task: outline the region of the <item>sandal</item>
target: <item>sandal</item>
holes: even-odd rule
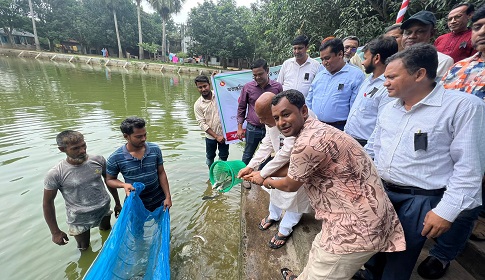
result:
[[[282,275],[284,280],[292,280],[297,279],[297,276],[293,274],[293,272],[287,268],[283,268],[281,269],[281,273]],[[292,273],[291,274],[291,275],[288,274]],[[286,277],[290,276],[289,277],[289,278]]]
[[[278,249],[284,246],[292,234],[291,233],[287,236],[280,236],[279,237],[278,232],[274,235],[275,240],[284,241],[284,243],[280,244],[276,244],[270,240],[269,243],[269,247],[273,249]]]
[[[276,220],[270,219],[269,220],[269,215],[265,218],[264,219],[264,224],[263,224],[260,222],[258,226],[259,229],[263,231],[264,231],[270,228],[273,224],[277,222]],[[267,226],[265,225],[270,224]]]

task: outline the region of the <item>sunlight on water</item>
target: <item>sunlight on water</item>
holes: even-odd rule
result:
[[[143,117],[147,122],[148,140],[157,143],[162,149],[172,194],[173,206],[171,210],[171,270],[173,279],[236,279],[238,274],[239,221],[240,188],[235,187],[229,192],[210,200],[202,200],[202,197],[214,195],[208,180],[208,171],[205,165],[205,148],[202,133],[197,125],[192,107],[199,95],[193,84],[193,76],[181,76],[170,74],[134,72],[120,69],[0,57],[0,180],[3,184],[0,199],[0,216],[4,218],[0,226],[0,263],[2,263],[2,279],[81,279],[109,234],[94,228],[91,232],[91,248],[82,254],[77,251],[74,237],[67,246],[60,247],[51,242],[49,230],[43,219],[42,208],[43,179],[47,171],[65,156],[58,151],[55,142],[55,135],[65,129],[80,130],[85,136],[89,153],[107,156],[125,142],[118,128],[121,120],[132,115]],[[57,219],[62,230],[67,231],[64,202],[60,194],[56,200]],[[231,145],[230,159],[241,159],[241,147]]]

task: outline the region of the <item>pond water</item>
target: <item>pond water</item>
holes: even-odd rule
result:
[[[240,224],[240,187],[236,186],[230,191],[210,200],[201,200],[205,195],[213,195],[208,179],[208,170],[205,164],[205,150],[204,137],[195,120],[193,105],[199,95],[193,83],[195,77],[155,72],[131,71],[106,67],[0,57],[0,178],[2,194],[0,198],[0,263],[2,279],[81,279],[100,250],[109,233],[100,231],[96,228],[91,230],[91,248],[81,254],[76,248],[75,240],[62,247],[51,242],[51,237],[42,212],[43,179],[48,170],[65,157],[56,147],[55,136],[64,129],[78,130],[84,134],[88,147],[88,153],[102,155],[107,158],[116,148],[125,143],[118,125],[125,117],[134,115],[142,117],[147,121],[148,140],[161,146],[172,195],[171,222],[171,267],[172,279],[237,279]],[[55,202],[58,222],[62,230],[67,231],[64,201],[59,193]],[[242,145],[231,145],[229,159],[241,159]],[[123,190],[119,190],[120,198],[124,198]],[[117,220],[112,216],[112,224]]]

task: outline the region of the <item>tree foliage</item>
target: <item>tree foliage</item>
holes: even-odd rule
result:
[[[166,50],[167,52],[166,43],[166,26],[170,16],[172,14],[179,12],[185,0],[149,0],[149,2],[152,6],[159,14],[162,19],[162,48],[163,60],[165,60]]]
[[[206,1],[191,10],[188,17],[189,29],[189,34],[194,41],[190,49],[192,53],[206,56],[217,56],[221,58],[223,66],[227,67],[227,59],[232,59],[251,58],[254,54],[254,45],[249,36],[246,26],[250,19],[251,14],[248,8],[244,7],[237,7],[235,1],[231,0],[221,0],[216,5],[213,1]]]
[[[257,0],[249,8],[237,6],[234,0],[204,0],[188,14],[187,33],[194,41],[190,50],[192,54],[221,57],[223,65],[229,59],[246,59],[251,60],[261,57],[276,65],[291,56],[291,40],[299,34],[305,34],[310,37],[310,56],[317,56],[321,40],[328,36],[344,37],[350,35],[358,36],[364,43],[381,34],[384,28],[393,24],[401,4],[400,0]],[[140,15],[142,34],[138,30],[137,0],[33,0],[38,35],[43,39],[47,39],[51,44],[70,39],[78,41],[86,48],[95,48],[99,50],[103,47],[117,48],[118,44],[115,27],[113,11],[117,14],[120,45],[131,52],[139,46],[139,35],[143,36],[143,41],[163,46],[167,37],[173,47],[170,51],[175,52],[179,51],[178,42],[182,40],[179,29],[170,16],[180,10],[185,0],[149,0],[158,13],[148,14],[141,10]],[[29,16],[28,0],[0,0],[0,27],[9,37],[14,29],[33,32]],[[451,7],[462,0],[412,0],[405,18],[421,10],[428,10],[436,13],[438,34],[448,32],[446,26],[446,17]],[[471,4],[482,5],[483,1],[472,1]]]
[[[19,0],[0,0],[0,26],[10,39],[9,39],[12,43],[13,41],[12,33],[15,28],[20,29],[29,29],[29,22],[30,20],[27,16],[29,12],[28,2]]]

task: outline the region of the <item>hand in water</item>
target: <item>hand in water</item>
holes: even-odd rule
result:
[[[60,245],[64,245],[68,243],[69,239],[66,233],[62,231],[52,234],[52,241],[57,244]]]

